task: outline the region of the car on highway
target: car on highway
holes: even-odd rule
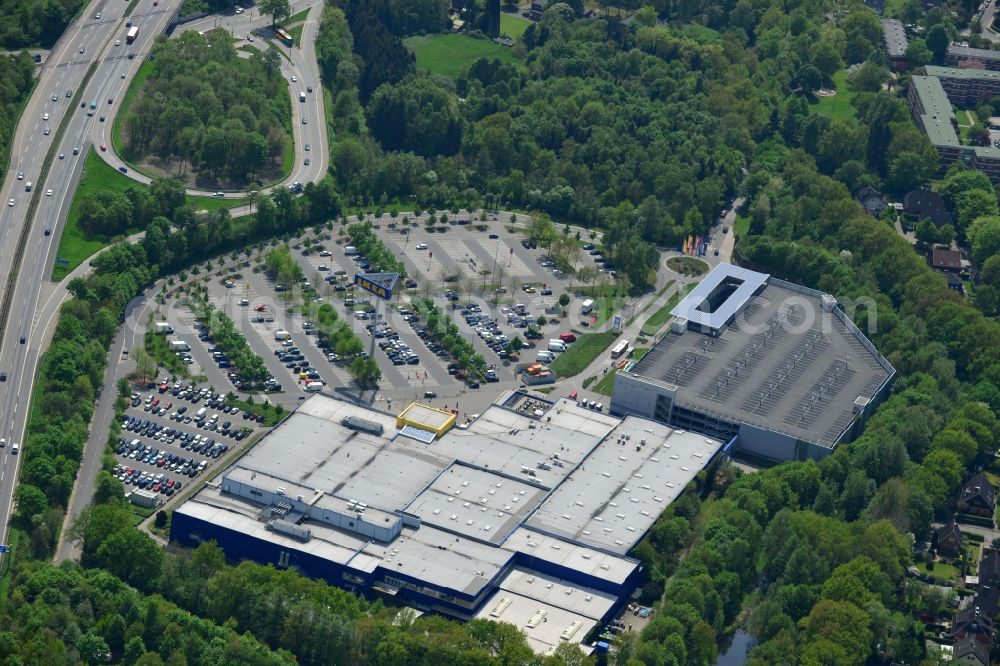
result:
[[[106,146],[107,145],[102,143],[100,146],[100,150],[103,152],[105,152],[107,150]]]
[[[117,170],[124,174],[128,172],[128,171],[127,167],[123,166],[119,166]]]
[[[49,236],[51,235],[51,229],[47,228],[44,231],[44,236],[48,237]]]
[[[51,189],[47,189],[46,192],[46,196],[52,196],[53,190]],[[48,235],[47,233],[46,235]]]
[[[213,197],[222,198],[226,195],[223,191],[217,191],[213,193]]]
[[[419,243],[415,246],[417,250],[424,250],[428,249],[428,245],[425,243]]]
[[[310,151],[311,149],[311,148],[310,144],[305,144],[304,146],[304,150],[306,151]]]
[[[49,120],[49,113],[45,112],[47,113],[43,113],[42,117],[43,121],[45,121]]]
[[[17,175],[17,179],[19,180],[23,180],[24,178],[24,173],[23,171],[19,171]]]
[[[97,20],[100,20],[102,15],[101,12],[97,12],[95,16],[96,21]]]
[[[73,155],[78,155],[80,150],[79,147],[74,147],[73,150]]]
[[[492,240],[499,239],[499,235],[496,233],[490,233],[488,236],[488,238]]]
[[[79,48],[79,53],[82,54],[85,52],[85,46],[83,45],[82,44]]]
[[[114,43],[114,46],[119,47],[121,43],[120,39],[116,39]]]
[[[44,130],[43,134],[47,136],[50,135],[50,128],[48,127],[47,126]]]
[[[58,101],[59,97],[57,93],[53,93],[51,100],[54,102]]]
[[[309,158],[305,158],[303,163],[305,167],[310,165],[310,160]]]
[[[290,79],[292,83],[296,83],[297,81],[297,77],[294,75],[292,75]]]
[[[7,378],[7,374],[4,370],[4,372],[0,372],[0,382],[5,382]],[[0,444],[1,447],[3,445],[1,444]]]
[[[72,90],[67,90],[65,94],[66,98],[71,98],[72,96]]]
[[[59,156],[59,158],[60,160],[64,159],[65,156],[64,153],[60,153]]]
[[[12,198],[8,200],[8,205],[9,207],[13,207],[15,204],[15,202],[13,198]]]

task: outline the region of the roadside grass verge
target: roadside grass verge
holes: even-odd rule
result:
[[[653,337],[669,319],[671,310],[675,307],[680,300],[685,295],[692,289],[696,283],[690,283],[681,286],[675,294],[659,309],[648,318],[641,328],[641,335],[645,337]]]
[[[549,367],[561,377],[568,377],[576,375],[589,366],[600,354],[604,352],[619,335],[618,331],[607,331],[599,333],[583,334],[553,361]]]

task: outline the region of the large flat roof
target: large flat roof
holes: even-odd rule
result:
[[[420,581],[426,588],[479,597],[496,587],[512,601],[501,619],[525,622],[541,608],[550,608],[553,625],[532,632],[534,647],[543,652],[556,645],[570,625],[580,622],[571,640],[579,641],[617,600],[612,594],[573,590],[571,585],[512,567],[519,552],[528,560],[622,587],[641,565],[625,555],[672,500],[722,446],[719,441],[680,432],[653,421],[631,416],[621,419],[584,408],[567,399],[550,400],[521,392],[506,392],[465,430],[454,429],[429,444],[398,435],[394,417],[316,393],[247,453],[176,510],[178,514],[283,546],[283,550],[308,553],[396,585],[390,578]],[[303,541],[266,526],[275,508],[256,498],[272,498],[287,519],[310,531]],[[354,430],[341,423],[347,415],[383,424],[383,435]],[[562,515],[585,499],[585,507],[568,523]],[[353,523],[356,504],[364,502],[363,521]],[[363,525],[386,526],[382,531],[362,532]],[[612,534],[603,532],[602,523],[615,526]]]
[[[960,142],[953,123],[955,116],[952,106],[937,76],[928,76],[912,75],[910,81],[920,101],[923,111],[920,115],[922,125],[933,146],[959,146]]]
[[[652,428],[647,421],[628,417],[611,434],[611,445],[600,446],[586,462],[591,469],[577,468],[536,511],[526,525],[623,555],[631,550],[666,506],[676,499],[721,446],[719,441],[693,433],[676,430],[663,426]]]
[[[927,65],[925,71],[927,76],[942,78],[950,78],[968,80],[982,80],[993,81],[1000,80],[1000,72],[996,71],[976,68],[961,68],[941,66]]]
[[[703,413],[719,414],[728,420],[756,425],[766,430],[781,431],[808,442],[832,447],[853,419],[854,401],[860,396],[870,399],[890,375],[891,367],[859,333],[855,333],[839,316],[822,310],[819,293],[771,278],[766,287],[749,301],[739,317],[716,338],[694,332],[668,333],[631,369],[632,373],[678,386],[675,405]]]
[[[904,27],[901,21],[897,19],[887,19],[883,18],[881,21],[886,49],[890,57],[900,57],[904,56],[908,45],[908,41]]]
[[[725,263],[720,263],[671,311],[671,315],[714,330],[721,329],[738,313],[742,310],[757,290],[767,282],[768,275]],[[724,289],[730,291],[720,303],[714,303],[713,299]]]
[[[1000,60],[1000,51],[988,49],[983,49],[958,45],[953,43],[948,46],[947,51],[947,55],[963,58],[970,58],[986,60]]]

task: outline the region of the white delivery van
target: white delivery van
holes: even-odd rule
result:
[[[32,185],[31,181],[27,181],[25,187],[25,191],[27,192],[31,192],[32,190]]]
[[[203,407],[199,409],[194,418],[195,422],[199,422],[203,421],[207,412],[207,408]]]
[[[354,246],[349,246],[344,247],[344,254],[348,256],[353,256],[358,254],[358,249]]]
[[[551,352],[561,352],[565,351],[567,347],[566,343],[558,339],[550,339],[548,342],[548,350]]]
[[[19,443],[15,442],[12,444],[11,453],[13,454],[17,454],[19,450]]]
[[[593,299],[587,299],[582,302],[581,307],[581,314],[588,314],[592,311],[594,303]]]
[[[306,98],[306,94],[304,91],[300,91],[299,96],[300,102],[305,102]]]
[[[274,339],[278,341],[284,341],[290,339],[290,334],[287,330],[279,329],[274,332]]]
[[[325,384],[321,381],[310,381],[305,386],[305,390],[309,392],[318,392],[322,390]]]
[[[552,362],[556,356],[550,351],[542,350],[537,353],[537,362],[548,363]]]

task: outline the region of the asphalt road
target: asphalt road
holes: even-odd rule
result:
[[[73,95],[77,93],[91,64],[97,62],[95,72],[83,92],[82,100],[100,101],[132,75],[142,61],[138,57],[129,61],[126,49],[139,53],[146,52],[180,0],[165,0],[155,12],[133,15],[133,21],[140,27],[139,38],[130,47],[124,47],[124,4],[99,0],[90,4],[57,43],[39,74],[38,84],[20,119],[12,143],[11,169],[4,180],[4,199],[13,199],[13,205],[4,205],[0,220],[0,276],[6,277],[12,269],[17,242],[25,225],[30,225],[16,282],[7,326],[0,344],[0,371],[8,373],[6,381],[0,385],[0,437],[6,437],[8,445],[0,451],[0,543],[6,543],[20,456],[12,454],[11,442],[23,443],[29,403],[41,351],[46,347],[54,312],[49,308],[48,317],[35,315],[40,300],[52,294],[46,285],[55,256],[62,224],[70,204],[75,183],[86,157],[86,145],[100,119],[77,106],[71,108]],[[69,116],[45,183],[39,181],[43,162],[58,135],[58,127]],[[27,219],[30,197],[40,194],[33,220]],[[122,46],[114,47],[115,38],[122,40]],[[33,192],[27,192],[27,182],[32,182]],[[16,178],[23,171],[23,180]]]
[[[56,256],[59,238],[86,158],[88,143],[111,145],[107,134],[118,102],[158,35],[164,31],[180,0],[163,0],[156,8],[145,0],[129,18],[140,31],[134,45],[125,44],[125,4],[96,0],[69,26],[40,69],[37,88],[25,106],[12,142],[11,167],[4,180],[4,198],[13,201],[0,209],[0,277],[11,273],[17,242],[26,224],[30,226],[14,288],[8,323],[0,344],[0,372],[6,373],[6,380],[0,383],[0,434],[8,443],[0,452],[0,545],[7,542],[20,456],[12,453],[12,443],[23,443],[30,399],[41,353],[46,349],[65,293],[66,280],[55,288],[47,281]],[[304,50],[293,49],[292,59],[302,81],[313,81],[314,92],[305,102],[292,105],[297,127],[296,159],[298,164],[290,180],[308,181],[320,179],[327,169],[326,150],[312,152],[309,167],[303,165],[302,142],[326,146],[325,122],[301,123],[300,117],[325,118],[313,46],[322,4],[314,5],[303,33]],[[96,470],[87,467],[99,466],[107,427],[95,422],[79,475],[89,479],[90,486],[77,489],[68,515],[77,515],[90,500]],[[68,118],[45,182],[39,182],[43,163],[67,114]],[[91,65],[96,62],[96,68],[81,96],[85,108],[71,104]],[[41,194],[33,219],[26,219],[32,194]],[[250,212],[245,208],[232,211],[234,216]],[[121,355],[119,347],[112,350],[112,360]],[[88,115],[90,102],[95,102],[94,115]],[[32,182],[32,192],[27,191],[27,182]]]
[[[290,175],[279,184],[260,190],[261,194],[267,194],[275,187],[288,185],[293,182],[319,182],[327,172],[328,162],[325,118],[321,82],[314,44],[324,3],[310,0],[293,4],[292,15],[309,7],[310,11],[304,24],[301,45],[290,49],[282,45],[276,45],[287,57],[280,60],[282,73],[288,84],[288,89],[292,102],[292,129],[294,140],[294,162]],[[116,102],[107,111],[107,121],[95,127],[92,138],[95,145],[106,145],[108,150],[100,152],[102,159],[114,168],[127,167],[123,159],[116,153],[111,141],[111,128],[119,106]],[[214,15],[176,27],[172,35],[177,36],[189,30],[204,31],[221,26],[244,38],[248,31],[233,27],[245,20],[242,15],[229,14],[221,16]],[[254,28],[270,26],[270,19],[259,15],[254,8],[254,19],[246,23]],[[130,75],[114,93],[101,98],[105,103],[109,98],[117,101],[125,91],[130,80]],[[129,167],[127,176],[138,182],[149,183],[152,178]],[[211,196],[217,191],[188,188],[187,193],[193,196]],[[250,206],[229,209],[233,217],[250,214]],[[246,199],[246,191],[228,191],[224,198]],[[267,42],[258,38],[253,45],[262,50],[269,48]],[[305,102],[300,101],[300,93],[305,93]],[[305,145],[311,145],[311,151],[304,151]]]

